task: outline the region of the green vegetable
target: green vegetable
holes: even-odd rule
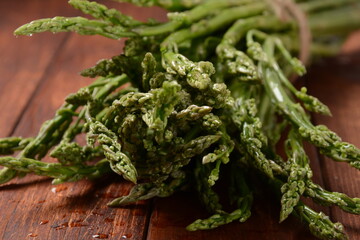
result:
[[[313,235],[323,239],[347,239],[341,223],[332,223],[328,217],[311,209],[300,201],[301,196],[308,197],[321,204],[338,206],[345,211],[355,214],[360,214],[360,200],[341,193],[327,191],[313,182],[309,159],[303,147],[303,141],[307,141],[317,147],[321,153],[337,161],[344,162],[360,170],[360,149],[344,141],[325,126],[312,124],[307,111],[330,115],[329,109],[316,98],[307,94],[306,87],[298,91],[288,78],[293,74],[303,75],[306,71],[303,63],[293,56],[297,54],[314,57],[334,54],[348,33],[360,26],[360,3],[356,0],[271,1],[261,0],[179,0],[153,0],[126,1],[142,6],[160,6],[169,10],[169,21],[163,24],[152,21],[143,23],[101,4],[84,0],[69,0],[72,6],[91,16],[96,20],[82,17],[60,17],[36,20],[17,29],[15,35],[27,35],[47,31],[55,33],[71,31],[86,35],[100,35],[114,39],[128,37],[123,54],[99,61],[95,66],[82,72],[82,76],[99,77],[92,84],[67,97],[64,104],[56,113],[54,118],[44,123],[36,137],[26,139],[15,137],[0,139],[0,154],[9,155],[18,151],[17,156],[0,156],[0,164],[5,167],[0,172],[0,183],[5,183],[17,176],[33,173],[54,178],[53,184],[85,178],[93,179],[112,171],[135,184],[129,195],[113,200],[108,206],[119,206],[154,197],[166,197],[188,186],[192,186],[211,215],[208,219],[200,219],[189,225],[188,230],[210,229],[234,221],[244,222],[250,217],[254,186],[249,175],[254,175],[267,180],[281,203],[280,222],[293,213],[308,224]],[[234,209],[227,213],[220,203],[220,197],[213,187],[221,177],[227,180],[230,204]],[[281,136],[285,136],[286,160],[280,157],[274,148]],[[75,143],[75,136],[86,133],[86,145]],[[47,153],[57,159],[57,163],[40,162]],[[311,31],[312,41],[308,42],[306,37]],[[279,9],[287,14],[278,14]]]

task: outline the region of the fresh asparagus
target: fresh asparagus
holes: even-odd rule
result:
[[[302,75],[306,71],[304,65],[293,55],[333,55],[347,34],[360,26],[360,3],[356,0],[338,0],[288,1],[286,6],[279,1],[253,0],[137,0],[125,1],[141,6],[159,6],[169,10],[167,23],[150,21],[143,23],[101,4],[84,0],[69,0],[70,5],[95,18],[73,17],[59,17],[36,20],[17,29],[15,35],[27,35],[47,31],[55,33],[72,31],[85,35],[99,35],[113,39],[127,38],[123,54],[99,61],[94,67],[82,71],[82,76],[99,77],[94,83],[67,97],[65,103],[56,113],[54,118],[44,123],[37,136],[25,139],[16,137],[0,139],[0,155],[0,164],[5,167],[0,172],[0,183],[5,183],[17,176],[33,173],[54,178],[53,183],[99,177],[112,170],[135,184],[129,195],[114,199],[108,206],[119,206],[155,197],[166,197],[188,186],[192,186],[212,216],[197,220],[188,226],[188,230],[211,229],[236,220],[242,222],[250,217],[254,195],[248,172],[266,178],[272,183],[281,204],[280,221],[284,221],[290,214],[294,214],[306,222],[314,236],[325,239],[347,239],[341,223],[332,223],[328,217],[311,209],[300,201],[301,196],[308,197],[321,204],[338,206],[345,211],[355,214],[360,214],[360,200],[343,194],[326,190],[312,181],[312,171],[302,142],[307,141],[317,147],[320,152],[337,161],[346,162],[360,170],[360,150],[352,144],[344,142],[333,132],[324,126],[313,126],[307,111],[330,115],[329,109],[316,98],[307,94],[306,88],[297,90],[289,79],[292,74]],[[230,204],[235,208],[230,212],[224,211],[220,201],[221,196],[212,188],[221,177],[229,176]],[[282,159],[277,153],[275,147],[281,136],[286,136],[286,128],[290,128],[285,145],[287,159]],[[311,46],[304,47],[304,25],[312,36]],[[57,163],[40,162],[47,153],[57,159]],[[75,141],[76,136],[86,133],[86,144],[81,145]],[[299,12],[307,19],[291,16]],[[286,19],[278,13],[279,9],[287,14]],[[16,157],[7,156],[19,151]]]

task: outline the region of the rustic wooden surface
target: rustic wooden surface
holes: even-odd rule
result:
[[[303,225],[299,224],[298,220],[291,217],[282,224],[278,224],[278,216],[279,208],[274,201],[257,200],[253,210],[253,215],[247,223],[235,223],[210,231],[188,232],[183,228],[195,218],[207,216],[193,195],[186,193],[180,193],[166,199],[159,199],[139,203],[130,207],[113,209],[106,207],[106,203],[113,198],[128,193],[130,186],[114,174],[94,182],[84,181],[53,186],[50,180],[42,177],[28,176],[0,187],[0,208],[2,212],[0,223],[0,239],[6,240],[19,239],[82,239],[94,239],[98,238],[142,240],[195,239],[193,240],[248,239],[287,240],[314,239]],[[74,16],[79,14],[65,3],[68,1],[52,0],[0,1],[0,137],[13,135],[28,136],[36,134],[41,123],[52,116],[57,108],[61,105],[65,96],[90,82],[77,74],[80,70],[93,65],[98,59],[110,57],[121,52],[123,41],[118,42],[100,37],[78,36],[74,34],[42,34],[30,37],[13,37],[12,33],[14,29],[24,23],[34,19],[59,15]],[[304,81],[311,92],[331,107],[334,118],[315,116],[316,123],[324,123],[341,135],[346,140],[360,147],[360,54],[349,57],[339,57],[324,61],[312,67]],[[334,163],[330,160],[319,157],[311,146],[309,150],[316,173],[315,181],[331,190],[344,192],[352,196],[360,196],[360,174],[344,164]],[[325,208],[320,209],[330,215],[333,220],[343,222],[351,239],[360,239],[360,221],[359,217],[344,213],[336,208]],[[157,8],[144,11],[122,3],[121,10],[142,20],[151,17],[161,20],[165,19],[165,13]],[[360,33],[351,37],[343,49],[348,52],[356,52],[360,47]]]

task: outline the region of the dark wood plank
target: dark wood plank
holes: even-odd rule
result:
[[[0,44],[0,75],[0,110],[1,114],[0,123],[0,137],[8,136],[12,131],[19,117],[26,106],[36,87],[46,74],[46,70],[48,66],[65,41],[67,34],[64,34],[55,39],[49,40],[52,34],[37,35],[32,37],[23,37],[15,38],[12,33],[16,28],[29,21],[42,17],[49,17],[55,14],[70,14],[74,12],[71,8],[65,7],[64,4],[58,4],[59,1],[42,1],[40,0],[26,1],[13,0],[15,1],[0,1],[0,27],[1,31]]]
[[[355,53],[360,47],[360,32],[357,32],[348,40],[344,47],[344,52],[353,54],[349,56],[340,56],[315,65],[312,68],[308,76],[308,84],[310,92],[330,107],[333,117],[315,116],[316,123],[320,124],[324,124],[339,134],[345,142],[347,141],[359,147],[360,145],[360,139],[359,135],[360,129],[360,110],[359,106],[360,100],[360,52]],[[321,165],[323,173],[324,183],[324,187],[330,190],[345,193],[353,197],[360,197],[360,173],[346,164],[334,162],[330,159],[325,157],[321,157]],[[332,219],[343,223],[351,239],[357,239],[360,235],[360,217],[346,213],[333,206],[330,213]]]
[[[116,197],[127,194],[131,185],[124,182],[120,176],[112,175],[107,178],[99,180],[95,182],[83,181],[76,183],[69,183],[58,186],[52,186],[50,181],[44,178],[32,176],[27,176],[23,179],[13,181],[9,184],[0,187],[0,207],[3,211],[3,219],[0,224],[0,239],[26,239],[27,237],[37,239],[89,239],[105,237],[109,239],[131,238],[137,240],[143,239],[149,204],[142,202],[128,208],[111,209],[107,207],[106,203]],[[65,96],[90,83],[92,80],[83,78],[78,75],[79,71],[95,64],[100,58],[108,58],[121,52],[123,47],[123,41],[115,41],[96,36],[78,36],[74,34],[70,36],[57,53],[56,57],[52,59],[47,59],[49,65],[36,92],[28,102],[28,106],[15,130],[14,135],[31,136],[36,134],[42,122],[52,117],[55,111],[63,102]],[[135,17],[145,20],[149,17],[157,17],[162,12],[158,10],[143,12],[136,12],[138,8],[131,8],[124,3],[121,7],[124,13],[134,13]],[[24,72],[22,77],[26,79],[27,65],[23,66],[19,62],[18,69]],[[51,38],[46,41],[52,41],[57,38],[63,38],[62,33],[55,36],[51,34]],[[31,61],[37,61],[33,54],[26,57]],[[12,90],[13,94],[17,96],[22,95],[17,90]],[[54,0],[60,7],[67,3]],[[53,16],[63,14],[54,11]],[[1,103],[6,103],[3,98]],[[43,51],[39,47],[37,51]],[[14,102],[13,107],[18,103]],[[46,53],[36,53],[41,55]]]
[[[112,176],[112,179],[101,179],[96,182],[82,181],[75,184],[69,183],[56,186],[51,186],[51,181],[43,178],[31,177],[30,176],[10,185],[2,186],[0,189],[2,193],[0,197],[1,205],[4,215],[1,224],[1,239],[24,239],[29,235],[38,236],[34,239],[92,239],[98,235],[108,236],[105,238],[114,239],[119,239],[123,236],[132,236],[132,239],[142,239],[147,207],[145,203],[139,203],[127,209],[114,209],[106,207],[106,203],[115,197],[119,197],[129,190],[129,185],[121,181],[118,176]]]

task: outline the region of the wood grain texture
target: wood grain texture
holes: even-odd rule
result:
[[[58,14],[70,14],[76,11],[54,1],[47,1],[44,6],[44,1],[38,0],[32,1],[0,1],[0,27],[1,31],[0,44],[0,70],[1,74],[0,89],[0,106],[0,112],[5,113],[11,112],[13,114],[2,114],[0,121],[0,137],[4,137],[10,134],[36,88],[42,79],[46,77],[47,72],[46,70],[56,56],[56,54],[64,43],[68,34],[64,34],[55,39],[49,40],[52,34],[37,35],[30,38],[20,37],[16,39],[13,35],[13,31],[22,24],[41,17],[49,17]]]
[[[100,179],[94,182],[84,181],[53,186],[48,178],[27,176],[0,187],[0,209],[2,209],[2,219],[0,223],[0,239],[7,240],[18,239],[55,240],[92,239],[103,237],[107,239],[162,240],[174,239],[209,240],[247,239],[286,240],[315,239],[297,219],[291,217],[282,224],[278,224],[279,207],[275,200],[263,199],[256,199],[251,218],[245,223],[235,223],[210,231],[188,232],[184,228],[195,219],[208,216],[198,202],[195,196],[190,193],[179,193],[169,198],[138,203],[126,208],[107,208],[107,202],[128,192],[131,185],[122,181],[121,177],[114,174]],[[32,136],[36,134],[42,122],[52,117],[66,95],[91,82],[77,74],[80,70],[91,66],[100,59],[110,57],[122,51],[123,43],[94,36],[78,36],[74,34],[44,34],[26,38],[12,38],[12,31],[16,27],[35,18],[59,15],[79,15],[67,5],[66,1],[52,0],[17,0],[15,1],[0,1],[0,28],[5,30],[7,37],[0,37],[0,54],[7,57],[0,58],[0,137],[6,136],[13,132],[13,135]],[[316,115],[316,122],[326,124],[346,140],[360,147],[360,105],[360,57],[346,58],[336,58],[314,66],[306,78],[306,82],[312,93],[329,105],[335,118],[326,118]],[[360,196],[360,174],[344,164],[333,163],[328,159],[319,158],[313,147],[308,147],[315,173],[315,181],[330,190],[344,192],[352,196]],[[357,239],[360,234],[360,217],[344,213],[335,208],[320,208],[321,210],[331,214],[332,219],[343,222],[351,239]],[[142,20],[151,17],[165,20],[165,13],[157,8],[150,10],[140,10],[125,4],[105,2],[112,6],[118,6],[123,12]],[[360,41],[359,33],[345,47],[347,52],[353,51]],[[24,10],[27,14],[19,13]]]
[[[338,57],[313,66],[312,70],[308,76],[309,79],[308,84],[310,93],[315,95],[331,109],[333,117],[314,116],[317,124],[325,124],[331,129],[337,132],[342,139],[360,147],[360,138],[359,134],[360,130],[360,71],[360,53],[356,54],[358,55]],[[324,182],[324,187],[332,191],[343,192],[353,197],[360,196],[360,173],[356,169],[350,168],[347,164],[335,162],[328,158],[320,156],[320,160]],[[360,235],[360,217],[345,213],[336,207],[332,207],[330,214],[333,220],[341,222],[344,224],[351,239],[357,239]],[[360,34],[356,34],[358,42],[349,42],[354,44],[353,48],[359,47]]]

